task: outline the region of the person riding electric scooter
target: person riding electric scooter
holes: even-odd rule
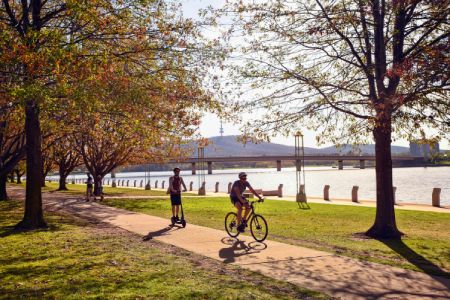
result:
[[[174,175],[169,178],[169,186],[168,190],[170,194],[170,196],[172,207],[172,216],[171,221],[172,225],[180,224],[184,227],[186,226],[186,222],[184,218],[184,213],[182,205],[181,196],[181,186],[183,186],[183,192],[188,191],[182,177],[179,176],[180,172],[180,168],[177,167],[173,169]],[[181,220],[179,217],[179,211],[181,205]]]

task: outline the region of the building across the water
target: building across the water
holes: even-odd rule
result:
[[[426,158],[434,157],[434,156],[438,155],[440,150],[438,142],[434,142],[432,143],[427,141],[423,141],[418,140],[414,141],[410,141],[410,154],[413,156],[422,156]]]

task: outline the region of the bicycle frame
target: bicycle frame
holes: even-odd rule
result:
[[[268,232],[268,228],[267,223],[263,216],[255,213],[255,204],[265,201],[262,199],[256,201],[248,201],[250,206],[249,210],[251,210],[247,219],[249,223],[250,227],[250,231],[253,237],[256,241],[261,242],[265,240],[267,236]],[[225,229],[231,237],[237,237],[240,232],[236,230],[238,226],[237,219],[237,214],[234,212],[229,212],[225,218]]]
[[[259,203],[265,202],[264,201],[264,197],[263,199],[251,201],[247,201],[249,202],[251,212],[249,214],[247,218],[247,220],[250,220],[256,213],[255,214],[255,209],[254,204]],[[247,210],[244,205],[243,207],[242,205],[243,209],[243,210]]]

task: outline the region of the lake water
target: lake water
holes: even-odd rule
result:
[[[351,190],[354,185],[359,186],[359,200],[376,200],[375,172],[374,168],[363,169],[347,168],[340,170],[329,167],[306,167],[306,192],[307,196],[323,197],[323,185],[330,184],[330,198],[336,198],[351,199]],[[394,184],[397,188],[396,196],[397,202],[403,202],[427,204],[431,204],[431,198],[433,187],[441,188],[441,205],[450,205],[450,166],[448,167],[425,167],[403,168],[393,168],[393,176]],[[226,192],[228,183],[237,180],[237,173],[244,171],[248,173],[248,180],[255,189],[276,190],[279,184],[283,184],[283,195],[288,196],[296,196],[296,175],[295,168],[285,168],[278,172],[274,169],[267,169],[214,170],[212,175],[205,174],[206,191],[214,191],[215,183],[219,181],[219,191]],[[134,179],[139,183],[145,178],[145,172],[130,172],[126,173],[116,173],[116,179],[129,179],[131,187]],[[150,177],[152,188],[154,183],[158,179],[160,188],[164,179],[168,185],[168,177],[174,173],[168,172],[151,172]],[[190,169],[181,172],[188,189],[190,181],[194,182],[194,189],[198,189],[199,175],[192,175]],[[84,178],[84,175],[76,175],[69,178]],[[104,179],[109,179],[111,175],[107,175]]]

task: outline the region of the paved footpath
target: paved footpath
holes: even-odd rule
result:
[[[83,217],[105,222],[144,236],[150,236],[156,240],[166,243],[227,263],[235,264],[247,269],[259,272],[267,276],[286,281],[314,290],[323,292],[329,295],[346,299],[450,299],[450,279],[430,275],[374,263],[365,262],[324,252],[268,240],[264,244],[255,242],[251,237],[241,236],[237,239],[230,238],[224,231],[188,224],[186,228],[170,227],[167,219],[105,206],[97,203],[87,203],[72,195],[56,193],[44,193],[44,202],[46,209],[61,210]]]

